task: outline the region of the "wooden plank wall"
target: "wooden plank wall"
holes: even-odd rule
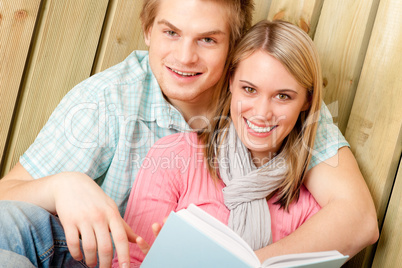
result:
[[[11,125],[12,116],[15,110],[17,98],[28,53],[40,4],[39,0],[34,1],[30,0],[20,0],[16,1],[0,1],[0,165]]]
[[[402,256],[401,252],[402,244],[402,234],[401,230],[402,222],[402,160],[399,164],[398,174],[393,189],[391,198],[386,215],[377,249],[373,263],[373,267],[399,267],[402,263]]]
[[[345,266],[353,267],[383,267],[397,267],[400,261],[401,221],[401,172],[396,176],[402,148],[401,124],[402,120],[401,70],[402,58],[402,0],[255,0],[256,6],[253,22],[263,19],[281,19],[290,21],[309,32],[317,46],[322,62],[325,89],[324,98],[332,113],[336,122],[349,141],[374,198],[378,214],[379,226],[383,226],[378,246],[368,247]],[[93,74],[101,71],[123,60],[134,49],[145,49],[139,19],[141,0],[0,0],[0,178],[10,169],[32,142],[60,100],[73,86]]]
[[[394,180],[401,180],[400,176],[395,179],[398,166],[401,158],[402,142],[401,124],[402,120],[402,77],[401,73],[402,67],[402,19],[401,15],[402,9],[402,2],[397,0],[381,0],[376,17],[364,63],[346,132],[346,138],[350,142],[352,151],[355,155],[375,201],[380,227],[382,226],[387,206],[394,207],[402,206],[401,200],[397,198],[397,187],[392,195],[396,195],[389,204],[392,186],[402,183]],[[381,248],[388,244],[384,239],[391,237],[392,231],[387,223],[387,228],[381,232],[381,239],[383,243],[379,245],[379,255],[385,253]],[[368,247],[365,254],[361,254],[365,264],[371,260],[367,257],[373,255],[374,247]],[[390,250],[390,256],[402,255],[402,250],[399,246]],[[389,210],[391,219],[396,216],[391,213],[397,213],[398,209]],[[397,258],[386,260],[397,265]],[[377,267],[393,267],[381,265]]]

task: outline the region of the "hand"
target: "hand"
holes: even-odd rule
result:
[[[113,247],[110,232],[113,238],[118,256],[120,265],[127,264],[127,268],[130,262],[128,241],[135,242],[137,236],[125,222],[121,217],[116,204],[111,198],[107,196],[99,186],[89,177],[82,173],[60,173],[55,181],[54,188],[54,202],[56,211],[64,228],[68,247],[73,259],[80,260],[84,259],[80,247],[80,235],[82,242],[82,246],[86,264],[91,267],[97,265],[97,251],[99,256],[99,261],[100,267],[110,267],[113,256]]]
[[[138,236],[136,239],[136,242],[138,246],[145,255],[148,253],[151,247],[143,238]],[[158,223],[153,223],[151,227],[155,237],[157,237],[162,227],[163,226]],[[166,219],[166,217],[164,220],[165,223]]]

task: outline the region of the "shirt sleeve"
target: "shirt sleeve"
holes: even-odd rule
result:
[[[314,146],[312,150],[312,157],[310,162],[309,169],[326,160],[334,156],[338,151],[342,147],[346,146],[350,147],[350,146],[342,134],[339,129],[334,123],[330,112],[324,102],[322,102],[322,106],[320,112],[320,116],[318,124]]]
[[[99,178],[107,170],[115,151],[115,140],[114,136],[115,131],[112,125],[106,123],[106,120],[109,116],[104,99],[102,89],[96,88],[88,79],[75,87],[65,96],[56,108],[45,125],[40,132],[34,142],[20,158],[20,162],[24,167],[35,179],[62,172],[69,171],[76,171],[85,173],[93,179]]]
[[[136,234],[140,235],[148,244],[152,245],[155,239],[151,229],[151,225],[156,222],[162,224],[164,218],[168,216],[171,211],[176,211],[180,197],[182,193],[183,185],[182,173],[180,167],[176,165],[172,165],[175,157],[182,156],[182,153],[188,154],[185,150],[184,142],[177,142],[177,135],[171,135],[161,139],[151,148],[143,162],[134,183],[129,199],[124,219]],[[136,244],[130,244],[130,257],[131,267],[139,267],[145,256]],[[115,255],[113,262],[113,267],[118,267],[118,261]]]
[[[278,196],[275,196],[268,201],[271,217],[271,228],[272,232],[273,242],[275,242],[289,235],[302,225],[306,221],[321,209],[321,208],[314,198],[304,185],[302,185],[298,201],[293,202],[289,206],[289,211],[287,211],[283,208],[281,208],[279,204],[274,204],[278,200]]]

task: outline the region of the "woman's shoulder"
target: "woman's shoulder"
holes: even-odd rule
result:
[[[179,155],[185,155],[189,156],[197,152],[202,146],[199,142],[198,138],[197,133],[193,132],[187,132],[183,133],[177,133],[166,136],[161,138],[151,147],[150,154],[170,154],[174,153],[174,156]]]
[[[156,140],[155,145],[165,145],[175,143],[173,144],[187,141],[198,142],[198,140],[197,133],[193,132],[180,132],[178,133],[172,134],[165,136],[161,138],[157,141]]]
[[[166,136],[161,138],[157,141],[155,143],[152,147],[161,148],[173,148],[177,147],[194,148],[199,148],[200,146],[198,138],[197,133],[193,132],[186,132],[182,133],[177,133]]]

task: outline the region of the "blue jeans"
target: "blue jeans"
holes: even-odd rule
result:
[[[84,262],[74,260],[68,250],[63,228],[58,218],[42,208],[29,203],[14,201],[0,201],[0,267],[87,267]]]

